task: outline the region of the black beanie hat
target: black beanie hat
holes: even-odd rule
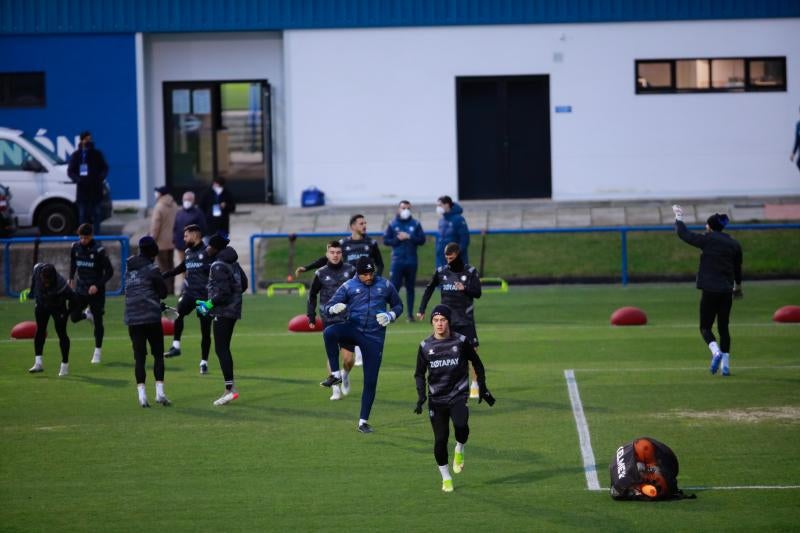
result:
[[[366,256],[361,256],[357,261],[356,265],[356,269],[358,274],[365,274],[375,272],[375,268],[373,263],[371,259]]]
[[[224,232],[220,231],[213,235],[209,240],[209,245],[216,250],[219,251],[223,250],[230,242],[227,236]]]
[[[150,258],[154,258],[158,255],[159,249],[157,244],[153,237],[149,236],[144,236],[138,241],[139,251],[140,255]]]
[[[434,307],[431,313],[431,323],[433,318],[438,315],[443,316],[446,320],[447,318],[448,324],[451,320],[451,310],[448,306],[443,304],[439,304]]]
[[[708,218],[707,221],[708,226],[714,231],[721,232],[729,222],[729,217],[725,214],[715,213]]]

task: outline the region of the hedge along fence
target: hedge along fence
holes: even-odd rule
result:
[[[559,228],[528,230],[490,230],[486,232],[471,232],[469,259],[471,264],[480,267],[483,254],[482,276],[503,278],[512,281],[571,281],[592,280],[619,281],[625,284],[630,280],[690,278],[696,273],[700,251],[680,240],[675,233],[673,226],[628,226],[622,227]],[[800,224],[731,225],[725,230],[743,245],[745,277],[800,277]],[[340,233],[308,234],[296,234],[292,264],[289,270],[290,243],[288,234],[255,234],[251,236],[251,272],[258,272],[256,278],[267,282],[284,281],[299,266],[306,265],[324,254],[327,241],[345,236]],[[429,233],[426,244],[418,248],[418,282],[427,282],[434,270],[435,233]],[[381,245],[385,266],[384,276],[389,276],[391,248]],[[702,231],[704,226],[689,226],[693,231]],[[382,234],[369,234],[380,243]],[[310,281],[310,273],[302,281]],[[257,256],[261,267],[256,269]],[[254,250],[257,242],[260,246],[259,251]]]

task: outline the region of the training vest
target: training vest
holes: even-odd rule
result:
[[[91,285],[95,285],[99,292],[104,292],[106,283],[113,275],[113,269],[107,256],[106,249],[93,239],[88,246],[82,246],[79,242],[73,243],[71,250],[71,264],[75,269],[71,276],[74,274],[76,281],[76,293],[83,295],[88,294],[88,290]]]
[[[432,335],[421,342],[418,354],[427,367],[428,397],[431,405],[450,405],[460,401],[466,401],[469,395],[468,359],[462,352],[463,347],[467,340],[463,335],[452,333],[448,339],[437,339]]]
[[[195,247],[186,249],[184,263],[186,269],[185,278],[183,284],[183,291],[192,298],[205,300],[207,297],[207,285],[212,258],[208,256],[205,245],[202,243]]]
[[[315,274],[319,280],[321,287],[319,291],[319,304],[321,309],[328,302],[342,284],[355,276],[356,271],[354,266],[348,263],[342,263],[340,268],[331,268],[330,265],[318,269]],[[328,325],[346,321],[346,314],[342,313],[338,315],[326,316],[324,320],[325,324]]]
[[[372,248],[378,245],[376,241],[370,238],[366,238],[357,240],[353,240],[352,237],[347,237],[340,240],[342,246],[343,258],[344,261],[354,266],[360,257],[370,257]]]

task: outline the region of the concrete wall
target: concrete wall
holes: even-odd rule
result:
[[[144,41],[144,62],[146,115],[146,150],[148,163],[145,175],[147,193],[144,198],[152,203],[149,192],[154,187],[165,183],[165,151],[163,105],[163,81],[237,80],[254,80],[267,79],[272,87],[273,155],[274,187],[277,203],[284,202],[286,193],[285,148],[283,144],[284,114],[283,50],[281,34],[276,32],[254,33],[157,34],[146,35]]]
[[[332,204],[394,203],[402,198],[430,202],[442,193],[457,196],[455,77],[475,75],[550,74],[551,106],[572,105],[572,113],[551,113],[553,199],[614,199],[797,194],[800,189],[796,168],[788,160],[800,96],[800,19],[757,20],[612,24],[493,26],[476,27],[290,31],[284,33],[288,204],[298,206],[302,189],[318,185]],[[764,56],[787,56],[788,92],[711,94],[635,95],[634,64],[635,59]]]

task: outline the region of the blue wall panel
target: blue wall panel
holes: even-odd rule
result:
[[[673,0],[669,1],[637,0],[0,0],[0,33],[93,33],[273,30],[307,28],[373,27],[588,22],[605,22],[750,18],[800,17],[800,0]]]
[[[105,155],[110,167],[109,181],[114,199],[137,199],[139,195],[135,61],[135,46],[133,34],[119,35],[69,36],[0,36],[0,72],[45,71],[46,106],[42,108],[0,108],[0,126],[18,129],[33,137],[41,130],[47,130],[44,134],[62,158],[74,148],[80,131],[87,129],[92,131],[97,146]]]

